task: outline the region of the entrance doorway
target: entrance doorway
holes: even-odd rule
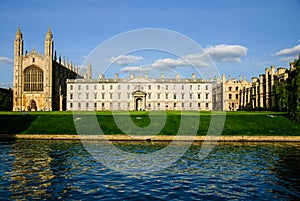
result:
[[[146,109],[146,93],[142,91],[138,90],[133,93],[134,103],[134,109],[138,111],[141,111]]]
[[[36,102],[33,100],[31,100],[30,103],[30,110],[32,111],[36,111],[37,109]]]
[[[142,98],[138,97],[140,98],[137,98],[135,104],[136,108],[134,108],[138,111],[145,109],[143,107],[143,102]]]

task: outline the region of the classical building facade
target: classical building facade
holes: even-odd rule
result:
[[[136,76],[132,73],[129,79],[124,78],[120,79],[118,73],[116,73],[114,78],[105,78],[104,75],[100,74],[99,79],[91,79],[91,75],[87,76],[88,79],[67,79],[67,110],[83,111],[108,110],[191,110],[212,110],[212,82],[197,78],[193,72],[192,78],[181,78],[178,73],[175,78],[165,78],[163,72],[160,78],[149,78],[148,74]]]
[[[67,62],[61,60],[61,57],[57,58],[55,53],[53,51],[53,36],[49,27],[47,31],[44,46],[44,54],[39,53],[33,49],[32,51],[23,53],[23,36],[19,27],[14,42],[14,74],[13,97],[13,111],[41,111],[64,110],[66,109],[66,98],[67,94],[66,87],[66,78],[75,78],[79,76],[79,68],[71,63]]]
[[[222,79],[218,78],[214,78],[213,91],[213,110],[230,111],[235,111],[241,108],[240,103],[241,98],[240,94],[240,90],[248,87],[252,84],[245,79],[242,79],[242,75],[238,81],[236,78],[231,78],[230,75],[227,81],[226,76],[227,75],[222,75]]]
[[[261,74],[260,73],[259,78],[255,77],[252,78],[252,85],[244,88],[240,91],[240,95],[242,98],[240,103],[242,107],[245,107],[247,104],[252,106],[252,108],[258,108],[256,107],[264,108],[268,110],[271,110],[276,105],[274,91],[274,85],[276,80],[280,82],[285,81],[289,78],[289,74],[287,69],[285,68],[278,68],[276,72],[275,66],[271,66],[270,68],[266,68],[265,70],[265,74]],[[293,66],[291,64],[291,68],[290,71],[292,71]]]

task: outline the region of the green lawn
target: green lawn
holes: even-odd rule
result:
[[[26,113],[20,112],[0,112],[0,134],[6,133],[9,134],[77,134],[75,126],[72,112],[30,112]],[[293,123],[286,117],[286,113],[274,112],[226,112],[226,118],[224,128],[222,134],[227,135],[300,135],[300,123]],[[206,134],[211,122],[212,115],[217,115],[221,116],[225,114],[224,112],[203,112],[187,111],[182,114],[178,111],[168,111],[165,125],[159,133],[159,134],[170,135],[177,135],[181,122],[181,118],[190,118],[186,127],[193,127],[198,126],[197,134],[200,135],[207,135]],[[123,132],[116,125],[113,115],[126,119],[127,112],[115,112],[106,111],[102,112],[97,112],[97,120],[101,128],[105,134],[122,134]],[[151,124],[149,112],[139,111],[129,113],[132,121],[139,127],[144,128]],[[86,112],[80,113],[80,118],[77,119],[82,127],[90,128],[94,126],[89,122],[90,113]],[[166,114],[158,111],[151,112],[151,115],[155,116]],[[195,121],[192,120],[200,115],[199,125],[195,125]],[[158,126],[164,122],[156,122],[157,126]],[[126,133],[131,131],[130,129],[126,129]]]

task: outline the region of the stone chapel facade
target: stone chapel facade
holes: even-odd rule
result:
[[[60,56],[57,60],[56,53],[53,52],[53,36],[49,26],[44,43],[44,54],[39,53],[33,49],[31,52],[23,53],[23,36],[19,27],[14,42],[14,73],[13,96],[13,111],[59,111],[66,110],[66,98],[67,94],[66,87],[66,79],[73,79],[82,77],[79,72],[79,68],[76,66],[72,66],[72,63],[62,61]]]

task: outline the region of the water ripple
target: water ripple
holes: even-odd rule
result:
[[[126,175],[110,170],[90,156],[79,141],[21,141],[0,141],[0,200],[29,200],[33,199],[50,200],[88,200],[92,199],[101,200],[142,200],[146,199],[165,200],[218,200],[222,199],[239,200],[268,200],[272,199],[285,200],[294,200],[300,198],[300,143],[219,143],[207,158],[199,160],[198,155],[201,144],[196,143],[174,164],[169,168],[149,174]],[[144,154],[156,151],[165,147],[166,143],[155,143],[149,144],[142,142],[115,142],[116,146],[133,153]]]

